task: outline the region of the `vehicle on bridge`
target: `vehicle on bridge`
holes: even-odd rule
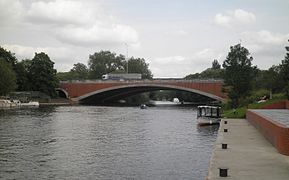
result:
[[[102,79],[105,80],[140,80],[142,79],[142,75],[137,73],[129,73],[127,74],[106,74],[102,76]]]
[[[198,106],[197,115],[198,125],[201,126],[214,125],[218,125],[220,123],[221,119],[221,107],[217,106]]]

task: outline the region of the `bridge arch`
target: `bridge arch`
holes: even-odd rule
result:
[[[69,98],[69,95],[67,91],[62,88],[56,88],[57,89],[55,89],[57,93],[58,91],[58,96],[61,97],[65,98]]]
[[[93,103],[93,100],[90,100],[90,98],[93,98],[99,101],[105,101],[113,99],[121,99],[121,98],[140,93],[159,90],[178,90],[198,94],[220,101],[224,101],[224,99],[223,98],[210,93],[205,92],[195,89],[178,86],[174,85],[161,84],[127,84],[125,85],[115,86],[107,88],[94,91],[78,97],[74,99],[78,101],[78,102],[83,103],[89,103],[89,102]]]

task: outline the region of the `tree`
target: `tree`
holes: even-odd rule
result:
[[[0,58],[10,64],[14,70],[14,68],[17,62],[17,58],[16,58],[14,53],[12,53],[9,51],[5,49],[0,46]]]
[[[86,79],[88,78],[88,74],[89,72],[87,66],[82,63],[76,63],[78,64],[74,64],[73,68],[70,71],[72,78],[76,80],[81,80]]]
[[[217,70],[217,69],[221,69],[221,65],[219,63],[215,58],[212,63],[212,69]]]
[[[142,74],[142,78],[145,79],[152,79],[153,76],[150,70],[149,69],[149,64],[145,62],[145,59],[141,58],[135,58],[133,57],[129,59],[128,64],[129,71],[127,72],[132,73],[137,73]],[[126,67],[124,64],[125,69],[126,71]]]
[[[122,55],[117,56],[116,54],[109,51],[101,51],[99,52],[97,54],[97,52],[92,55],[89,55],[89,60],[88,65],[90,73],[90,78],[95,79],[101,79],[102,75],[110,73],[114,71],[120,70],[124,70],[123,64],[124,64],[125,57]]]
[[[6,60],[2,58],[0,58],[0,95],[6,95],[10,92],[14,90],[15,90],[16,86],[16,76],[10,64],[6,62]]]
[[[248,94],[252,87],[252,82],[254,75],[254,74],[256,67],[252,67],[252,63],[251,63],[253,59],[250,55],[249,51],[244,47],[242,47],[240,43],[236,45],[230,47],[230,51],[228,55],[223,63],[224,73],[224,80],[226,85],[230,87],[229,93],[228,95],[232,102],[232,106],[234,107],[238,107],[240,99],[245,97]]]
[[[285,81],[286,85],[285,89],[286,91],[287,98],[289,99],[289,47],[287,46],[286,48],[287,52],[284,60],[282,60],[280,73],[283,80]]]
[[[35,53],[35,55],[31,62],[31,65],[29,69],[29,77],[31,81],[32,86],[32,90],[36,91],[40,91],[44,93],[53,97],[55,97],[56,93],[55,89],[58,85],[58,81],[56,77],[56,71],[54,68],[54,62],[51,61],[48,55],[43,52],[39,53]]]
[[[17,62],[15,66],[15,70],[17,82],[17,86],[18,86],[17,90],[22,91],[30,91],[31,89],[31,80],[29,78],[29,69],[31,65],[31,61],[30,59],[26,59],[19,62]]]
[[[272,93],[282,92],[284,86],[284,82],[281,77],[280,72],[281,66],[276,66],[274,65],[267,70],[258,70],[257,75],[257,77],[255,87],[256,89],[260,89],[261,88],[269,90]]]
[[[208,68],[200,73],[191,74],[186,76],[185,75],[185,79],[221,79],[222,77],[222,73],[223,71],[220,66],[219,62],[215,59],[214,59],[212,63],[212,67],[210,68]]]

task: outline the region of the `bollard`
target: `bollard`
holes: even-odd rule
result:
[[[222,177],[227,177],[228,175],[228,168],[219,168],[219,176]]]
[[[224,124],[227,124],[227,121],[224,121]]]
[[[223,143],[222,144],[222,149],[227,149],[227,144]]]
[[[224,132],[228,132],[228,129],[224,129]]]

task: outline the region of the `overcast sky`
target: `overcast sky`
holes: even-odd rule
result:
[[[75,63],[80,62],[87,64],[89,54],[103,50],[109,50],[118,54],[126,54],[126,44],[128,44],[128,55],[146,59],[155,77],[183,77],[189,74],[200,72],[206,68],[211,66],[211,62],[216,58],[221,64],[228,54],[230,46],[241,42],[251,53],[254,59],[253,63],[262,69],[266,69],[281,62],[285,55],[285,46],[289,45],[289,0],[283,0],[147,0],[0,0],[0,46],[15,53],[18,59],[32,58],[35,52],[46,52],[54,62],[58,71],[69,71]]]

